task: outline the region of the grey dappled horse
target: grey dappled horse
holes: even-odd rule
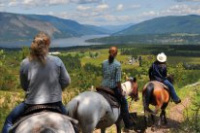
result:
[[[20,133],[75,133],[74,126],[73,128],[72,122],[77,123],[77,121],[72,119],[69,117],[58,113],[47,111],[43,112],[32,114],[23,118],[16,123],[14,125],[12,130],[11,128],[11,132]]]
[[[88,91],[80,94],[74,98],[67,104],[67,108],[69,112],[69,116],[78,120],[79,122],[80,127],[83,133],[92,133],[95,128],[100,128],[101,132],[105,132],[105,129],[113,124],[116,124],[118,133],[121,132],[120,122],[121,118],[119,121],[120,113],[120,108],[112,108],[109,104],[107,100],[100,94],[96,92]],[[130,96],[133,98],[138,99],[138,86],[136,82],[137,81],[126,81],[126,82],[122,84],[123,93],[128,96]]]

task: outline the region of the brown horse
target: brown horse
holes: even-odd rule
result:
[[[143,104],[144,108],[145,124],[146,126],[148,123],[148,117],[150,113],[151,115],[151,117],[154,125],[155,122],[154,115],[157,114],[158,110],[161,109],[160,119],[159,119],[158,123],[159,127],[164,120],[164,124],[167,124],[166,115],[165,110],[168,104],[170,97],[170,95],[168,91],[168,87],[163,84],[163,83],[156,81],[150,81],[144,86],[143,91]],[[155,111],[153,111],[149,108],[149,104],[151,104],[155,106]]]

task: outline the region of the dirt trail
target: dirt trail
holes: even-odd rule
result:
[[[166,126],[163,126],[158,129],[157,130],[153,132],[150,127],[145,130],[146,133],[166,133],[170,132],[171,129],[177,129],[180,125],[180,123],[184,121],[184,117],[183,112],[184,114],[184,110],[188,105],[189,107],[190,102],[191,102],[189,98],[185,98],[180,104],[176,105],[173,104],[167,112],[167,118],[168,122]]]
[[[176,105],[174,103],[170,103],[168,107],[167,116],[167,121],[168,121],[167,125],[161,127],[156,129],[155,132],[154,130],[153,132],[151,127],[148,127],[146,130],[144,126],[143,112],[139,113],[138,114],[137,118],[133,118],[136,119],[136,125],[135,130],[123,131],[123,133],[166,133],[170,132],[171,129],[175,129],[179,127],[181,122],[184,120],[183,113],[184,109],[188,106],[189,106],[190,102],[191,102],[189,98],[185,98],[180,104]],[[116,133],[116,130],[114,125],[106,130],[106,133]],[[92,133],[100,133],[100,130],[96,130]],[[156,116],[156,121],[158,121],[159,117],[159,115]]]

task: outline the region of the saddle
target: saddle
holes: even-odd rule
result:
[[[24,116],[35,113],[43,111],[50,111],[59,113],[63,113],[62,112],[59,106],[58,106],[54,104],[41,104],[39,105],[28,105],[23,115]]]
[[[37,105],[27,105],[23,114],[17,118],[14,122],[14,123],[18,123],[18,121],[24,117],[26,117],[32,114],[36,114],[43,111],[49,111],[53,112],[62,113],[62,112],[59,106],[58,106],[54,104],[41,104]]]
[[[11,127],[10,132],[13,132],[15,129],[21,122],[34,115],[36,115],[40,113],[45,113],[45,111],[48,111],[62,114],[62,112],[59,106],[54,103],[50,104],[52,103],[48,104],[44,104],[34,105],[27,105],[25,110],[22,116],[20,116],[15,122],[14,120],[14,125]],[[74,119],[67,116],[68,115],[63,115],[63,117],[64,117],[70,121],[71,121],[72,124],[76,133],[78,133],[78,126],[77,128],[78,121]]]
[[[115,96],[115,95],[114,91],[109,88],[105,87],[100,87],[102,86],[96,88],[97,93],[101,94],[108,102],[110,104],[111,108],[120,108],[121,105],[120,104],[118,100]]]

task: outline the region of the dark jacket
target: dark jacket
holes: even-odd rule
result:
[[[149,70],[149,79],[152,80],[156,80],[162,82],[166,79],[167,75],[167,68],[165,63],[160,63],[157,61],[155,61],[152,65]]]

